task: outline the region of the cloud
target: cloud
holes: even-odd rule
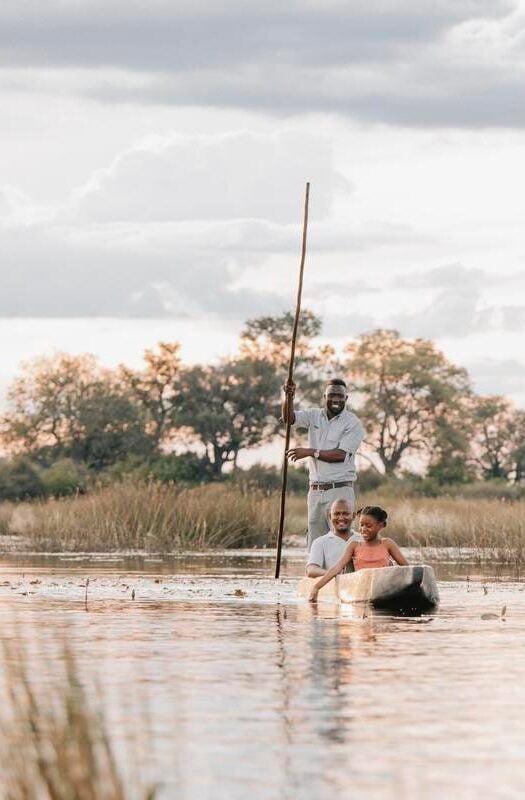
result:
[[[203,312],[237,318],[279,310],[283,304],[278,291],[253,291],[247,288],[239,290],[234,289],[235,261],[221,252],[213,253],[211,248],[191,249],[136,247],[128,241],[126,231],[120,237],[114,232],[112,239],[87,238],[86,230],[79,236],[78,231],[60,227],[34,226],[3,230],[3,252],[0,274],[2,289],[0,296],[0,317],[103,317],[107,316],[156,317],[174,316],[190,317]]]
[[[498,279],[479,268],[468,268],[459,263],[451,263],[424,271],[418,271],[396,275],[391,282],[392,288],[407,289],[450,288],[465,290],[472,289],[477,290],[481,287]]]
[[[520,37],[524,22],[519,4],[510,0],[452,0],[369,4],[364,14],[362,4],[315,0],[307,2],[251,2],[197,3],[138,0],[125,6],[121,1],[88,4],[49,2],[44,15],[34,1],[18,5],[9,0],[0,9],[0,63],[10,70],[5,80],[13,82],[13,68],[18,66],[27,90],[32,91],[44,68],[60,85],[61,73],[78,73],[78,92],[102,101],[238,108],[284,114],[318,111],[344,115],[360,120],[411,126],[524,127],[525,107],[521,100],[525,69]]]
[[[96,172],[85,185],[75,191],[71,209],[75,219],[99,222],[129,221],[220,220],[251,218],[280,222],[296,222],[302,218],[303,195],[306,179],[316,186],[311,200],[318,220],[327,217],[335,192],[349,193],[350,187],[347,181],[334,170],[330,143],[321,137],[288,130],[281,130],[270,134],[243,132],[203,136],[172,135],[151,137],[120,153],[108,168]]]
[[[476,391],[482,394],[499,394],[511,396],[519,402],[525,402],[525,364],[515,359],[484,358],[470,362],[467,366],[470,374],[475,384]]]
[[[482,300],[482,294],[479,288],[472,287],[471,292],[463,292],[460,286],[456,289],[446,289],[438,293],[431,303],[425,305],[414,312],[396,315],[391,318],[391,325],[399,329],[403,335],[414,337],[431,338],[445,338],[464,337],[479,333],[498,330],[512,332],[522,329],[525,323],[525,306],[515,306],[511,307],[488,305]]]
[[[410,0],[399,0],[394,4],[383,1],[370,5],[365,14],[360,3],[346,3],[339,0],[293,0],[285,4],[276,0],[253,0],[248,4],[238,0],[203,2],[156,0],[124,4],[121,0],[94,0],[88,5],[49,0],[44,15],[38,0],[25,0],[24,4],[5,0],[0,10],[0,59],[12,64],[91,66],[110,65],[122,68],[155,72],[189,71],[229,66],[235,69],[246,63],[330,64],[343,65],[350,62],[383,61],[393,52],[414,44],[437,41],[453,27],[480,18],[501,19],[513,8],[514,4],[504,0],[443,0],[438,4],[425,0],[416,5]]]

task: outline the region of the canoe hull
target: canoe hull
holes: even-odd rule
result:
[[[352,573],[339,575],[319,592],[318,601],[353,603],[370,603],[376,607],[418,611],[436,606],[439,601],[438,587],[432,567],[425,565],[416,566],[397,566],[374,569],[365,569]],[[316,579],[304,578],[298,586],[298,594],[307,599]]]

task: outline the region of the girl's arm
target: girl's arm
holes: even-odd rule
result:
[[[388,549],[389,553],[392,558],[398,565],[407,566],[409,563],[397,544],[391,539],[388,538],[383,540]]]
[[[313,586],[309,598],[309,602],[316,602],[319,590],[329,582],[332,578],[339,574],[347,565],[353,557],[356,542],[350,542],[338,562],[323,575]]]

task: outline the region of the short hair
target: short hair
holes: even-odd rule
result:
[[[388,517],[388,513],[382,508],[378,506],[365,506],[360,509],[358,513],[363,516],[370,516],[376,520],[377,522],[382,523],[386,526]]]
[[[347,389],[347,385],[345,381],[339,378],[332,378],[327,381],[326,386],[338,386],[342,387],[346,390]]]

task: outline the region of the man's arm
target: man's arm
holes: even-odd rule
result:
[[[338,448],[328,450],[319,450],[318,460],[330,463],[336,463],[343,462],[347,456],[346,451]],[[286,454],[289,459],[293,462],[300,460],[307,457],[314,457],[315,450],[313,448],[297,447],[289,449]]]
[[[281,404],[281,420],[285,423],[294,424],[295,420],[294,406],[295,384],[293,381],[287,381],[283,388]]]
[[[339,443],[340,447],[348,458],[355,454],[361,443],[365,435],[365,430],[358,418],[354,416],[354,420],[344,432]]]
[[[315,564],[308,564],[306,568],[306,573],[307,577],[311,578],[315,578],[323,576],[326,572],[326,570],[322,568]]]
[[[326,570],[322,565],[325,565],[324,551],[320,539],[318,538],[314,540],[311,546],[310,552],[306,569],[306,573],[307,577],[314,578],[320,577],[325,574]]]

